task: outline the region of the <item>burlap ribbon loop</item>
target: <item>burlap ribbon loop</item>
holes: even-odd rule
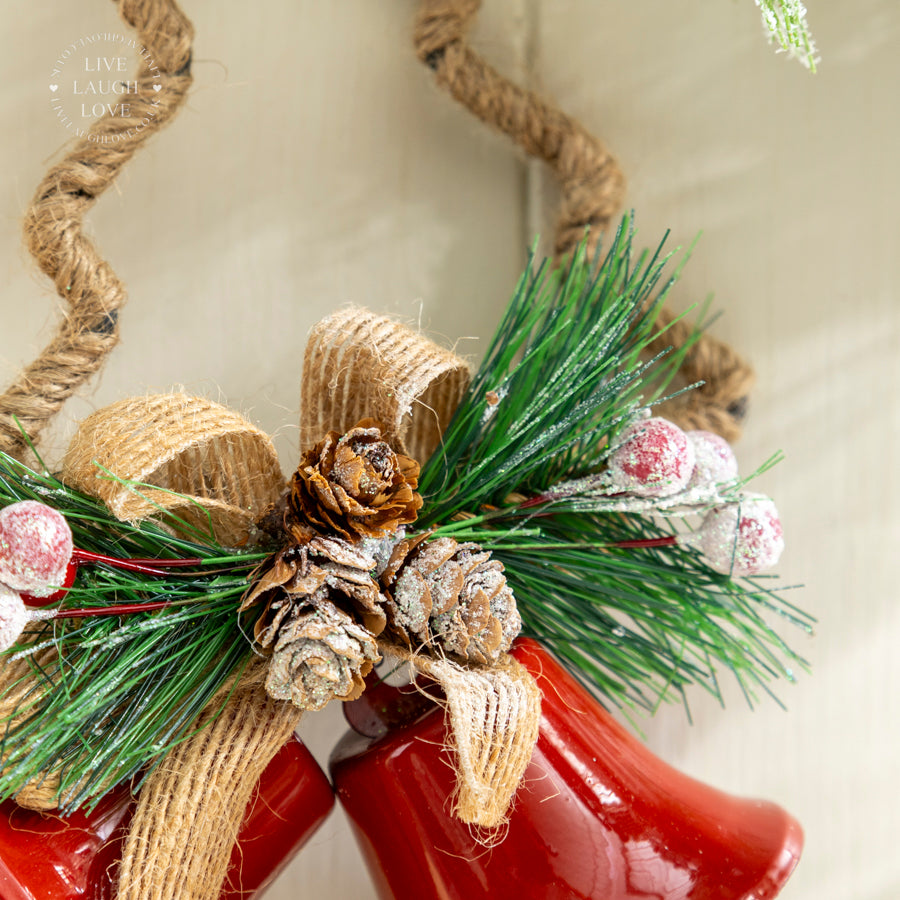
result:
[[[117,402],[94,413],[81,424],[63,461],[62,481],[101,499],[117,518],[134,523],[166,509],[203,533],[211,529],[219,543],[230,547],[245,541],[251,525],[280,494],[285,484],[275,449],[269,437],[230,409],[205,399],[181,394],[137,397]],[[134,489],[122,482],[135,482],[157,486],[162,490]]]
[[[301,407],[301,448],[312,446],[331,430],[345,432],[363,418],[371,417],[381,421],[386,439],[402,452],[424,464],[434,450],[469,384],[471,370],[463,360],[416,332],[391,319],[357,307],[349,307],[325,318],[314,327],[308,340],[304,362]]]

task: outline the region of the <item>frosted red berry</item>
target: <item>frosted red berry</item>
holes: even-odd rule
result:
[[[17,591],[24,591],[35,597],[47,597],[65,582],[68,564],[73,552],[73,541],[71,531],[64,517],[57,511],[37,501],[22,501],[0,509],[0,582]]]
[[[662,497],[679,492],[687,486],[694,468],[695,454],[693,446],[680,428],[666,419],[655,417],[634,424],[624,431],[618,446],[610,455],[608,464],[613,486],[622,491],[646,497]]]
[[[738,474],[738,464],[730,444],[722,437],[711,432],[700,430],[686,432],[686,436],[695,449],[695,468],[688,484],[689,488],[704,487],[734,480]]]
[[[29,619],[27,610],[19,594],[4,585],[0,584],[0,652],[13,646],[21,635]]]
[[[717,508],[708,513],[699,530],[697,543],[711,568],[734,577],[743,577],[756,574],[775,565],[778,561],[785,546],[782,527],[776,506],[770,499],[762,497],[751,497],[734,504]]]

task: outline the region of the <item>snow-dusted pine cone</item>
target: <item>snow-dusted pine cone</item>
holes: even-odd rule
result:
[[[265,603],[265,610],[255,623],[255,638],[260,647],[267,648],[274,644],[287,616],[294,611],[329,602],[351,614],[375,637],[384,629],[386,620],[378,585],[372,575],[376,561],[358,546],[339,538],[314,536],[302,544],[293,544],[282,550],[269,561],[242,602],[241,612],[258,603]]]
[[[423,500],[415,490],[418,484],[419,466],[414,460],[394,452],[383,439],[377,421],[365,419],[343,435],[332,431],[312,449],[305,452],[291,482],[287,517],[310,525],[322,533],[339,535],[348,540],[392,534],[399,525],[414,522]]]
[[[354,700],[364,691],[364,679],[379,657],[376,641],[368,631],[331,603],[324,601],[312,607],[291,607],[277,630],[266,681],[266,690],[274,699],[289,700],[301,710],[319,710],[333,699]]]
[[[503,574],[503,565],[473,542],[460,544],[448,537],[427,540],[427,535],[418,537],[399,541],[381,578],[388,618],[388,634],[409,646],[424,645],[441,648],[447,653],[473,662],[492,663],[508,649],[522,626],[513,594]]]
[[[266,683],[267,692],[276,699],[290,700],[301,709],[319,709],[332,699],[353,700],[363,691],[363,679],[379,657],[375,637],[387,623],[378,586],[372,575],[376,560],[344,539],[307,535],[306,543],[290,545],[271,558],[242,603],[241,611],[257,604],[266,604],[254,627],[256,644],[271,653]]]

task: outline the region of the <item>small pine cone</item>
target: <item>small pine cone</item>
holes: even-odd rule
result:
[[[292,478],[289,505],[291,515],[298,521],[308,523],[323,533],[338,534],[348,540],[386,535],[394,532],[398,526],[415,521],[423,500],[415,490],[418,484],[419,466],[414,460],[394,452],[382,438],[379,424],[371,419],[365,419],[344,435],[332,431],[311,450],[305,452],[298,469]]]
[[[388,616],[388,632],[410,646],[415,642],[440,645],[448,653],[472,662],[491,663],[507,650],[521,629],[521,621],[513,594],[503,574],[503,565],[474,543],[459,544],[451,538],[426,539],[425,534],[411,539],[399,541],[381,578]]]
[[[364,679],[380,657],[374,637],[348,615],[326,600],[314,606],[302,607],[293,606],[278,629],[266,681],[266,690],[274,699],[289,700],[300,709],[312,711],[320,709],[334,698],[345,701],[355,699],[364,691]]]
[[[359,547],[339,538],[312,536],[305,543],[290,545],[274,556],[267,564],[242,602],[241,612],[258,603],[265,603],[265,611],[256,621],[254,632],[257,644],[264,649],[277,642],[278,634],[295,610],[328,602],[334,604],[358,618],[374,637],[385,628],[386,618],[378,585],[372,574],[377,562]]]

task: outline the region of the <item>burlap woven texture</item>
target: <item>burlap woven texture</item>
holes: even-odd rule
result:
[[[356,307],[350,307],[325,318],[313,328],[307,344],[301,389],[301,448],[311,446],[330,430],[345,432],[366,416],[380,421],[385,439],[402,452],[423,463],[431,454],[469,384],[470,372],[467,364],[458,357],[390,319]],[[404,373],[403,379],[398,381],[398,372]]]
[[[241,543],[255,519],[281,494],[284,483],[276,451],[269,437],[237,414],[213,401],[181,394],[167,394],[127,399],[107,406],[82,422],[63,460],[62,480],[71,486],[99,497],[119,520],[135,522],[157,513],[161,507],[201,531],[212,529],[219,542],[225,546]],[[109,477],[108,473],[145,485],[155,485],[166,490],[134,487]]]
[[[541,692],[534,678],[511,656],[504,654],[492,668],[465,668],[450,660],[410,651],[384,642],[383,651],[411,663],[417,672],[437,681],[445,695],[445,707],[449,724],[448,747],[454,752],[457,778],[453,812],[461,821],[488,830],[477,835],[483,844],[491,845],[503,832],[490,832],[506,823],[511,803],[531,758],[537,740],[541,717]]]
[[[141,791],[123,851],[118,883],[117,900],[214,900],[220,895],[231,852],[249,803],[262,772],[298,726],[302,713],[290,704],[270,699],[263,690],[264,666],[258,663],[243,679],[212,726],[204,727],[204,717],[195,724],[203,730],[168,753]],[[212,701],[205,716],[211,716],[223,700]]]

